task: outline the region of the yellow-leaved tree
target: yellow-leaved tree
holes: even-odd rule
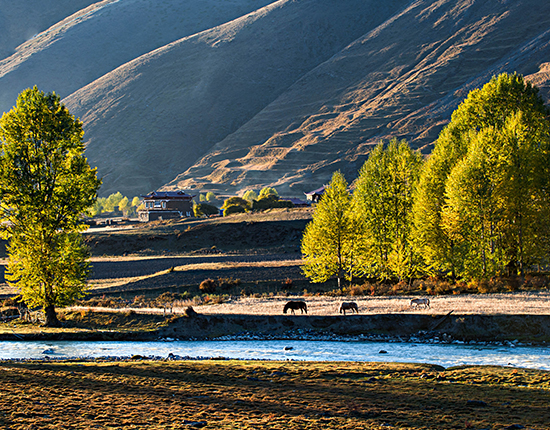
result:
[[[84,150],[82,123],[71,115],[55,93],[46,94],[35,87],[21,92],[14,108],[3,115],[0,121],[0,214],[2,237],[9,240],[8,249],[9,259],[6,275],[9,284],[17,288],[24,302],[31,307],[43,307],[47,327],[60,325],[54,308],[67,305],[83,294],[89,269],[89,252],[83,241],[80,233],[86,228],[81,214],[95,202],[101,181],[96,177],[96,169],[91,168],[83,154]]]

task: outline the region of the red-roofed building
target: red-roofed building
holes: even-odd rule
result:
[[[155,191],[143,197],[144,208],[138,211],[139,222],[145,222],[157,220],[162,220],[193,216],[193,196],[181,191]]]

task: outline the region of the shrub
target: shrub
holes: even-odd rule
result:
[[[275,188],[269,187],[265,187],[261,189],[259,196],[261,198],[266,197],[273,196],[278,199],[279,196],[278,193]]]
[[[244,199],[250,202],[251,202],[259,198],[255,191],[251,190],[248,190],[244,193],[243,198]]]
[[[232,214],[241,213],[245,213],[246,211],[246,209],[241,206],[237,205],[233,205],[226,207],[223,212],[223,217],[228,216]]]
[[[199,288],[202,292],[210,294],[215,292],[217,285],[216,281],[212,279],[207,279],[203,281],[202,281],[199,287]]]
[[[200,203],[193,206],[194,215],[195,217],[199,217],[211,215],[215,215],[219,213],[219,209],[215,206],[210,204],[204,203]]]
[[[218,278],[217,281],[217,285],[220,289],[225,290],[231,289],[231,288],[239,286],[241,284],[241,280],[240,279],[226,278]]]
[[[295,207],[293,203],[287,200],[279,200],[278,196],[270,195],[271,196],[262,197],[259,199],[254,201],[252,205],[252,210],[263,210],[275,208],[290,208]]]
[[[251,207],[251,203],[247,200],[240,197],[230,197],[224,201],[224,204],[222,205],[222,209],[225,209],[231,206],[239,206],[248,211]]]
[[[282,290],[284,291],[288,291],[292,289],[293,285],[293,280],[289,278],[286,279],[286,280],[282,282]]]

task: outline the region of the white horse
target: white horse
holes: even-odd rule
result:
[[[354,302],[342,302],[340,308],[339,312],[344,314],[345,315],[346,314],[346,310],[350,310],[353,314],[353,312],[358,313],[358,305]]]
[[[410,307],[417,308],[421,305],[423,305],[424,308],[430,308],[430,300],[426,298],[419,298],[417,299],[412,299],[410,303]]]

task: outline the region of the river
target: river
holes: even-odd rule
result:
[[[388,342],[341,341],[241,340],[235,341],[226,340],[222,341],[170,341],[135,342],[99,341],[0,341],[0,359],[51,359],[129,357],[136,355],[147,357],[166,358],[171,354],[177,357],[196,358],[222,357],[240,359],[320,361],[364,361],[429,363],[448,367],[462,365],[495,365],[550,370],[550,350],[545,347],[521,346],[502,346],[410,343]]]

